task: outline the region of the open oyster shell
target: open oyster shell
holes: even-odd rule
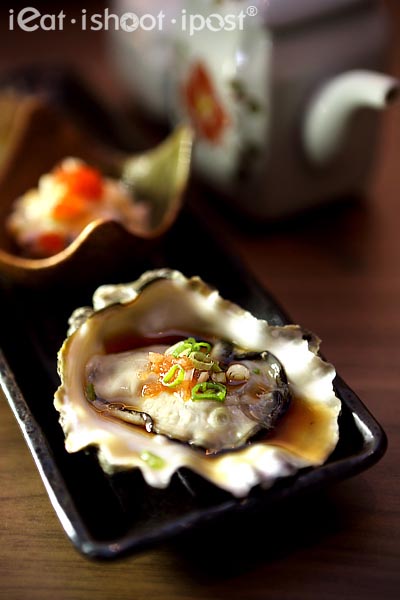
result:
[[[98,447],[98,456],[103,469],[110,474],[121,469],[140,468],[147,483],[156,487],[166,487],[174,473],[181,467],[188,467],[223,489],[238,497],[245,496],[254,485],[271,486],[278,478],[294,474],[299,468],[324,464],[338,442],[338,417],[341,405],[333,390],[334,368],[317,355],[319,340],[295,325],[280,327],[272,326],[222,297],[197,277],[188,279],[179,272],[165,269],[145,273],[138,281],[124,285],[101,286],[94,294],[92,307],[78,308],[71,317],[68,336],[59,353],[59,372],[61,384],[55,395],[55,407],[59,411],[67,452],[75,452],[92,445]],[[273,430],[256,436],[237,449],[210,454],[196,447],[147,430],[115,419],[105,417],[103,412],[95,409],[87,397],[86,380],[87,365],[94,356],[106,355],[116,339],[129,346],[129,340],[152,340],[147,344],[156,343],[159,336],[178,332],[194,334],[206,339],[226,340],[249,352],[269,352],[283,366],[292,398],[289,408]]]

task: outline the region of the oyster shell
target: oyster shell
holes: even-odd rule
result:
[[[106,472],[112,473],[119,469],[140,468],[147,483],[156,487],[166,487],[175,471],[184,465],[237,497],[245,496],[254,485],[270,486],[279,478],[295,473],[298,469],[323,464],[337,444],[340,403],[333,390],[334,368],[317,355],[319,340],[295,325],[274,327],[225,299],[196,276],[188,279],[179,272],[165,269],[145,273],[138,281],[124,285],[101,286],[94,294],[92,307],[78,308],[71,317],[68,336],[60,351],[58,364],[61,384],[55,395],[55,403],[65,435],[67,452],[75,452],[91,445],[97,446],[100,463]],[[166,353],[165,338],[177,335],[212,341],[210,358],[231,381],[224,401],[183,399],[175,390],[167,396],[145,398],[143,391],[147,380],[149,351]]]

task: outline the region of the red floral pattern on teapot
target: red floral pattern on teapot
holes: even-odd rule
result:
[[[193,67],[186,82],[183,87],[183,96],[191,120],[197,131],[200,136],[205,138],[214,144],[218,144],[226,128],[230,123],[230,118],[218,96],[212,78],[203,63],[197,62]]]

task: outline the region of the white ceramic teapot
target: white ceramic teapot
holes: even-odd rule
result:
[[[197,132],[194,160],[196,170],[240,210],[258,218],[273,218],[288,215],[347,194],[360,193],[367,183],[375,150],[379,123],[375,109],[384,109],[397,96],[398,82],[383,73],[386,46],[388,37],[386,18],[381,3],[370,0],[253,0],[174,0],[164,20],[162,30],[136,33],[113,36],[119,51],[118,65],[125,56],[125,66],[121,71],[136,89],[136,97],[155,114],[173,124],[184,119],[190,119]],[[150,4],[139,0],[122,0],[125,10],[128,4],[138,15],[162,10],[163,3],[158,0]],[[130,51],[131,68],[127,74],[126,59]]]

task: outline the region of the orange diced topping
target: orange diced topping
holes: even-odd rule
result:
[[[163,392],[166,393],[171,393],[179,392],[184,399],[187,400],[191,398],[191,391],[193,387],[197,382],[195,379],[182,381],[178,386],[170,388],[162,384],[162,380],[174,364],[179,364],[186,372],[194,368],[191,360],[186,356],[176,358],[171,355],[167,355],[151,352],[149,354],[150,368],[150,372],[156,375],[157,379],[154,381],[146,383],[143,387],[142,394],[147,397],[154,397]]]
[[[62,251],[66,247],[67,243],[65,238],[62,234],[49,232],[47,233],[43,233],[37,238],[36,243],[37,250],[40,255],[46,256],[50,256]]]
[[[183,369],[188,370],[193,368],[193,363],[189,358],[185,356],[176,358],[171,355],[160,354],[158,353],[150,352],[149,355],[150,364],[150,368],[151,372],[155,373],[163,378],[173,365],[177,364],[181,365]]]
[[[79,164],[72,168],[67,168],[59,167],[55,172],[55,176],[58,182],[64,185],[66,189],[65,193],[55,206],[52,212],[52,216],[59,221],[69,221],[78,219],[87,215],[90,209],[90,204],[97,203],[101,200],[103,193],[103,179],[100,172],[93,168],[86,165]]]
[[[103,193],[103,187],[104,187],[102,175],[99,171],[86,165],[79,165],[72,169],[65,169],[61,168],[56,171],[56,176],[60,183],[66,185],[69,194],[73,196],[80,196],[90,201],[96,201],[100,200]]]
[[[84,216],[88,211],[87,203],[82,197],[69,194],[62,197],[59,201],[54,207],[52,213],[53,218],[60,221],[69,221],[73,220],[78,219]]]

